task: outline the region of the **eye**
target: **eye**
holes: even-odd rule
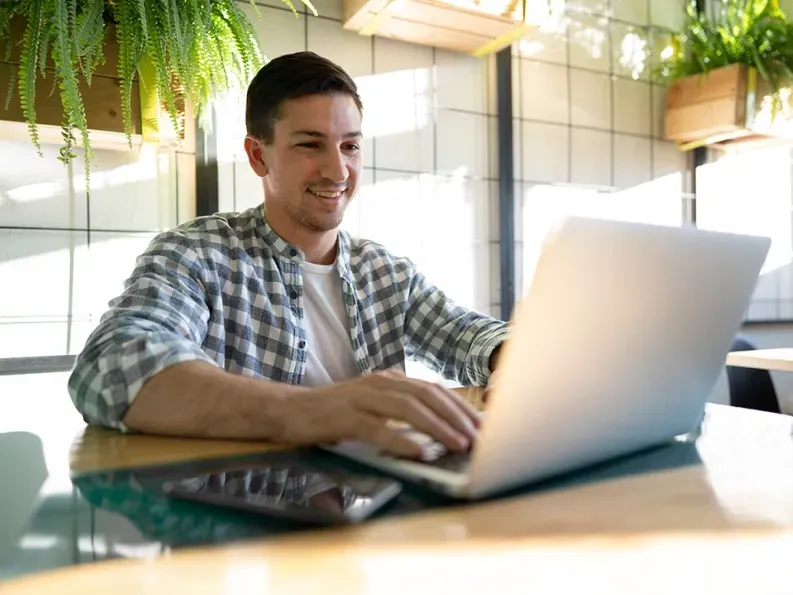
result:
[[[311,141],[310,142],[306,142],[300,143],[297,144],[298,147],[314,149],[319,147],[319,143]]]
[[[345,150],[353,151],[357,151],[361,149],[360,148],[358,144],[348,144],[344,145]]]

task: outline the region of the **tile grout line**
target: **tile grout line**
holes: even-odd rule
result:
[[[654,107],[654,90],[652,82],[652,74],[654,66],[653,60],[655,48],[655,36],[651,36],[649,39],[650,50],[648,59],[649,67],[650,85],[649,89],[650,97],[650,115],[649,130],[651,139],[654,139],[655,105]],[[654,140],[650,140],[650,149],[649,153],[650,157],[650,181],[654,180],[655,172],[655,144]],[[647,18],[648,25],[651,23],[651,0],[646,0]]]
[[[573,128],[572,89],[572,78],[571,57],[569,31],[565,30],[565,47],[567,68],[566,69],[568,92],[567,102],[568,104],[568,150],[567,177],[568,183],[573,183]]]
[[[303,6],[304,30],[304,48],[307,52],[309,48],[308,46],[309,30],[309,16],[307,6]],[[286,10],[290,10],[287,7]]]
[[[593,74],[605,76],[612,76],[617,79],[643,84],[649,86],[654,85],[651,80],[641,79],[635,79],[632,77],[619,74],[615,72],[610,72],[607,70],[602,70],[595,68],[591,68],[574,65],[570,62],[567,66],[573,70]],[[525,57],[517,57],[513,59],[544,65],[556,67],[561,69],[566,67],[566,65],[561,63],[537,58]]]
[[[433,153],[433,175],[437,176],[438,174],[438,89],[437,56],[437,48],[433,46],[432,49],[432,107],[431,111],[432,115],[432,131]]]
[[[616,181],[615,146],[616,142],[615,123],[615,89],[614,60],[613,33],[612,29],[613,19],[611,19],[613,0],[608,0],[609,21],[608,26],[609,60],[610,107],[610,125],[611,147],[610,145],[611,159],[610,185],[613,189],[616,185]]]
[[[378,165],[377,158],[377,137],[371,138],[372,144],[372,158],[371,160],[373,172],[373,183],[375,179],[375,173]],[[371,59],[371,74],[375,76],[376,70],[376,50],[375,46],[376,40],[376,36],[371,36],[371,43],[370,47]]]

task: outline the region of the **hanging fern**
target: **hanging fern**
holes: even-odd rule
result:
[[[131,147],[133,117],[132,108],[133,79],[140,73],[142,61],[147,61],[154,74],[152,81],[175,129],[180,130],[180,110],[186,99],[195,106],[200,122],[209,122],[207,116],[215,95],[244,88],[263,62],[254,27],[235,0],[17,0],[9,2],[0,1],[0,53],[7,61],[12,49],[9,23],[16,17],[24,18],[25,26],[19,45],[18,68],[13,75],[20,105],[33,143],[41,154],[35,107],[37,84],[52,70],[63,108],[61,160],[67,163],[75,157],[76,131],[81,133],[87,175],[92,155],[89,128],[80,88],[82,81],[89,85],[98,66],[105,62],[104,45],[110,24],[114,25],[118,51],[118,76],[120,80],[120,102],[125,134]],[[6,104],[12,100],[15,88],[7,89]],[[291,0],[282,0],[294,13],[298,15]],[[310,0],[300,0],[316,15]],[[251,6],[259,14],[254,0],[250,0]]]

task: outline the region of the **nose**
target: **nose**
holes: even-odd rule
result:
[[[329,149],[324,157],[320,173],[322,177],[335,183],[342,183],[346,181],[349,175],[345,156],[339,148],[335,147]]]

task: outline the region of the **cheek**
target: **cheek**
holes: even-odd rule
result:
[[[301,188],[315,179],[319,170],[319,166],[317,162],[309,156],[292,153],[292,154],[280,156],[279,163],[279,167],[277,168],[279,181],[283,187]]]
[[[362,168],[362,158],[360,155],[356,157],[349,160],[347,166],[348,172],[351,178],[355,180],[359,179],[361,174]]]

